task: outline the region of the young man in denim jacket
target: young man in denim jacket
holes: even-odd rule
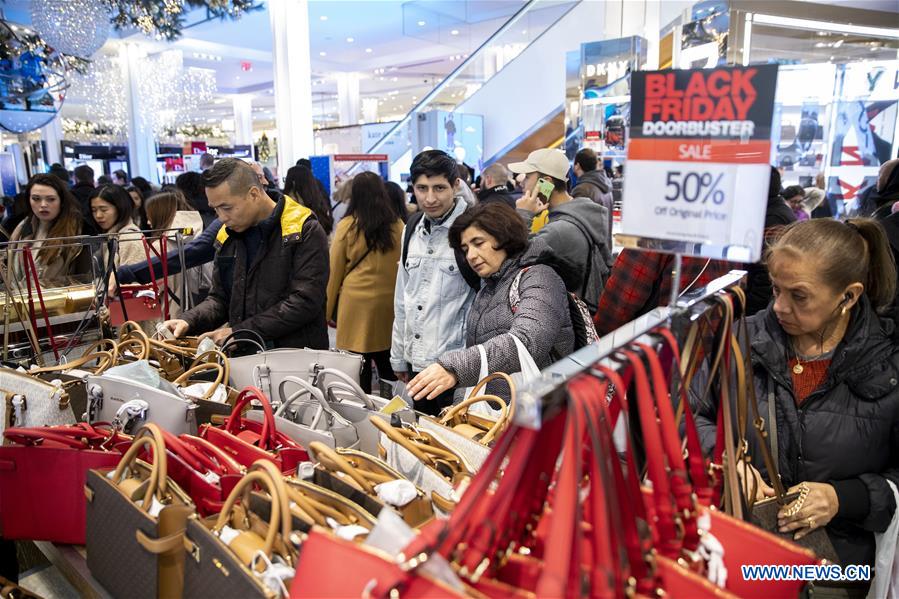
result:
[[[449,227],[469,206],[456,196],[459,184],[455,159],[439,149],[420,152],[411,165],[411,179],[415,196],[422,216],[407,223],[396,284],[391,355],[391,364],[399,379],[407,382],[447,351],[464,347],[464,324],[475,293],[464,278],[454,252],[448,242]],[[427,398],[417,402],[415,408],[425,413],[436,414],[444,407],[452,403],[453,392],[451,388],[436,389]]]

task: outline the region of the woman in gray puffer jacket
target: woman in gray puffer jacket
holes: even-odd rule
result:
[[[489,372],[518,373],[521,369],[513,335],[523,343],[539,367],[544,368],[574,350],[575,339],[570,316],[567,294],[563,280],[552,267],[552,251],[541,239],[528,239],[528,232],[516,211],[504,203],[490,203],[473,207],[460,216],[450,228],[449,243],[456,249],[461,249],[470,265],[482,279],[482,285],[469,312],[466,323],[466,348],[447,352],[409,383],[409,393],[417,400],[426,397],[430,399],[454,387],[469,387],[477,384],[481,368],[481,359],[477,345],[482,345],[486,351]],[[510,299],[510,289],[520,272],[518,298],[514,308]],[[498,385],[491,392],[503,397],[509,397],[503,385]]]

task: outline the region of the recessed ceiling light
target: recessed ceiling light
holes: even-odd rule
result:
[[[455,36],[458,35],[459,35],[459,30],[455,29],[452,29],[450,33]]]
[[[526,30],[522,30],[522,34],[525,35],[527,34],[527,30],[525,29]]]
[[[367,53],[371,53],[373,52],[372,48],[366,48],[365,51]]]
[[[321,21],[326,21],[328,20],[328,16],[326,15],[322,15],[319,17]]]
[[[419,20],[417,23],[418,26],[423,27],[427,24],[426,21],[422,20]]]
[[[390,79],[394,82],[398,81],[398,77],[392,77],[392,79]]]
[[[240,80],[240,76],[235,76],[235,80]]]
[[[323,57],[327,56],[327,53],[325,51],[321,51],[320,53],[319,51],[319,56]]]
[[[347,37],[346,40],[349,43],[353,43],[355,41],[353,37]]]

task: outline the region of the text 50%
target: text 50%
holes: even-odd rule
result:
[[[673,202],[681,199],[689,203],[700,201],[704,204],[711,200],[716,206],[725,202],[725,191],[719,187],[725,173],[719,173],[717,177],[708,172],[702,173],[694,172],[668,171],[666,179],[666,183],[669,193],[665,195],[665,199]]]

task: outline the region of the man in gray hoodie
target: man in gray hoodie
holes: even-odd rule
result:
[[[611,240],[613,202],[612,185],[609,179],[599,165],[599,161],[595,152],[589,148],[581,148],[574,157],[573,169],[577,182],[570,192],[573,197],[587,197],[596,203],[605,207],[609,213],[610,217],[608,221],[610,238]]]
[[[576,293],[585,303],[592,314],[596,311],[599,299],[613,263],[609,225],[611,215],[608,209],[586,197],[573,198],[568,191],[568,158],[558,150],[542,149],[532,152],[524,161],[507,165],[512,172],[527,175],[523,181],[524,195],[517,201],[517,208],[529,226],[535,214],[549,207],[548,222],[534,235],[546,242],[555,255],[557,268],[569,291]]]

